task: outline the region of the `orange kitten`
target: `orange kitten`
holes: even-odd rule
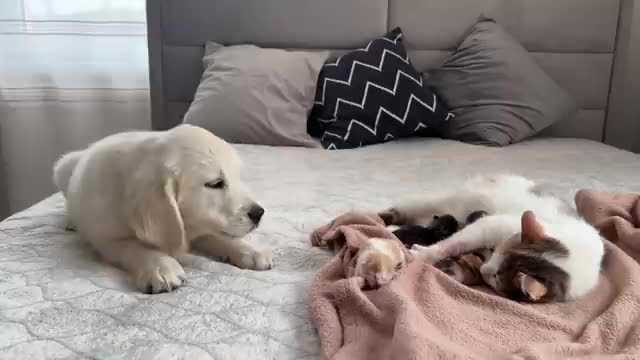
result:
[[[395,240],[380,238],[370,238],[359,249],[356,262],[355,275],[364,279],[367,286],[371,288],[378,288],[388,283],[396,277],[398,271],[402,269],[406,263],[405,252],[401,243]]]

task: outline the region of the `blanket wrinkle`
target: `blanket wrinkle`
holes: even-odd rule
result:
[[[415,261],[410,262],[392,282],[378,290],[362,290],[362,283],[352,276],[353,260],[359,244],[371,237],[395,239],[376,214],[353,212],[343,214],[310,235],[313,246],[334,244],[335,255],[315,277],[308,291],[311,315],[320,337],[323,356],[328,359],[370,360],[387,359],[522,359],[532,360],[563,359],[640,359],[640,217],[640,194],[599,192],[581,189],[575,196],[577,213],[600,230],[605,246],[605,256],[598,286],[584,297],[571,302],[544,304],[519,303],[496,295],[486,287],[468,287],[458,283],[432,266]]]

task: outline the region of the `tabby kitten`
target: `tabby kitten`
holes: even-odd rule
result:
[[[459,222],[450,214],[443,215],[435,215],[431,223],[427,226],[417,225],[406,225],[402,226],[392,233],[407,247],[410,248],[416,244],[423,246],[427,246],[432,245],[447,238],[457,232],[460,226]],[[468,286],[479,285],[484,283],[480,272],[480,268],[492,253],[492,249],[479,249],[479,250],[459,256],[452,256],[437,262],[434,266],[459,282]],[[466,226],[487,215],[487,211],[479,210],[473,212],[468,215],[465,222],[462,226]]]

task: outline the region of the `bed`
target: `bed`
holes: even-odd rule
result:
[[[451,49],[464,29],[482,12],[492,14],[520,39],[549,74],[573,94],[583,108],[576,117],[555,125],[536,138],[503,148],[483,147],[438,139],[410,139],[345,151],[289,147],[235,145],[246,165],[245,179],[269,213],[252,238],[273,245],[274,269],[261,272],[247,271],[195,256],[180,258],[188,275],[185,285],[172,293],[145,295],[134,291],[124,273],[103,264],[85,244],[65,229],[63,199],[58,193],[0,223],[0,358],[95,358],[320,359],[318,338],[309,317],[304,295],[314,274],[329,258],[329,253],[309,246],[309,232],[348,209],[381,209],[402,196],[460,182],[478,172],[513,171],[550,184],[552,192],[570,202],[577,188],[640,192],[640,156],[615,146],[631,149],[639,127],[627,111],[637,106],[624,95],[629,86],[626,80],[635,70],[625,59],[632,58],[629,32],[635,1],[591,0],[520,0],[516,1],[426,0],[269,0],[161,0],[148,2],[149,42],[153,127],[164,130],[178,124],[188,107],[203,71],[201,60],[204,41],[213,40],[229,44],[250,43],[273,47],[348,50],[400,23],[407,34],[410,55],[422,72],[439,63]]]

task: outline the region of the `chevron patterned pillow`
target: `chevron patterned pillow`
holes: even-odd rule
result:
[[[341,149],[352,148],[385,142],[395,139],[419,136],[438,136],[443,124],[453,117],[447,106],[423,79],[421,75],[413,66],[402,43],[403,34],[401,28],[396,28],[382,37],[373,40],[364,48],[355,50],[340,57],[334,62],[326,63],[319,76],[314,106],[309,119],[308,130],[312,136],[320,137],[324,149]]]

